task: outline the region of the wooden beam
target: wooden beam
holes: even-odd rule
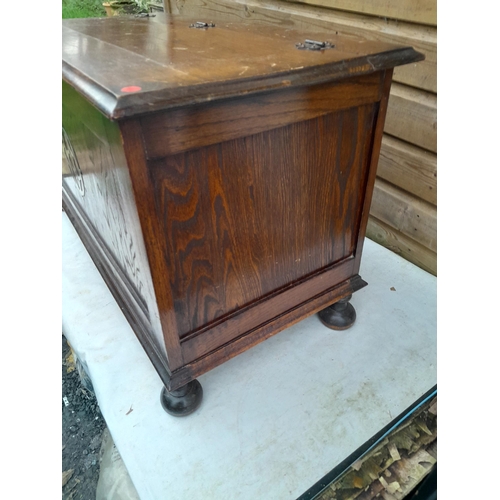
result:
[[[382,144],[377,173],[379,177],[432,204],[437,206],[437,158],[435,154],[390,136],[384,135]]]
[[[322,6],[333,9],[345,10],[388,18],[435,26],[437,25],[437,4],[436,0],[291,0],[295,2]]]
[[[394,81],[402,83],[426,90],[436,92],[437,30],[433,27],[418,25],[325,8],[276,0],[193,0],[185,2],[171,0],[172,12],[190,16],[203,16],[215,22],[225,20],[263,23],[268,25],[310,30],[315,33],[328,33],[337,32],[344,36],[351,35],[367,39],[412,46],[427,57],[424,61],[395,68]]]
[[[383,180],[378,178],[376,181],[371,205],[370,214],[391,227],[395,230],[405,235],[433,252],[437,252],[437,212],[436,207],[394,186]]]
[[[436,253],[421,245],[393,228],[370,215],[366,234],[368,238],[389,249],[424,270],[436,276],[437,274],[437,257]]]
[[[437,152],[437,99],[436,95],[420,90],[395,83],[392,84],[384,132],[405,141],[430,151]]]

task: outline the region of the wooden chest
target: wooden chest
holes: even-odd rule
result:
[[[184,415],[196,410],[203,394],[196,377],[316,311],[325,325],[340,330],[352,325],[356,315],[348,298],[366,284],[358,274],[392,75],[392,67],[424,59],[411,48],[363,41],[356,38],[319,35],[241,23],[202,24],[198,20],[160,15],[153,17],[122,17],[63,21],[63,206],[164,383],[161,402],[169,414]]]

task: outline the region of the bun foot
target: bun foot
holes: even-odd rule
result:
[[[202,385],[196,380],[194,380],[176,390],[169,392],[164,386],[161,392],[160,398],[161,404],[164,410],[171,415],[179,417],[186,416],[194,412],[200,406],[203,395]]]
[[[320,311],[318,314],[320,321],[327,327],[334,330],[345,330],[351,327],[354,323],[356,319],[356,313],[354,307],[349,302],[353,295],[350,295],[340,300],[334,304]]]

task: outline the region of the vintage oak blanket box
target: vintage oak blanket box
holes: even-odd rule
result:
[[[332,34],[328,36],[245,23],[220,23],[158,14],[154,17],[121,16],[101,19],[63,20],[63,206],[165,385],[160,398],[164,409],[174,415],[188,415],[199,406],[203,391],[196,377],[311,314],[318,312],[323,323],[332,329],[347,329],[356,319],[349,297],[366,284],[358,274],[394,66],[419,61],[424,57],[410,48]]]

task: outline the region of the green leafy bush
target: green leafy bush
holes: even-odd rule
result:
[[[104,0],[62,0],[62,19],[77,18],[104,17],[106,14],[105,10],[102,4]]]

